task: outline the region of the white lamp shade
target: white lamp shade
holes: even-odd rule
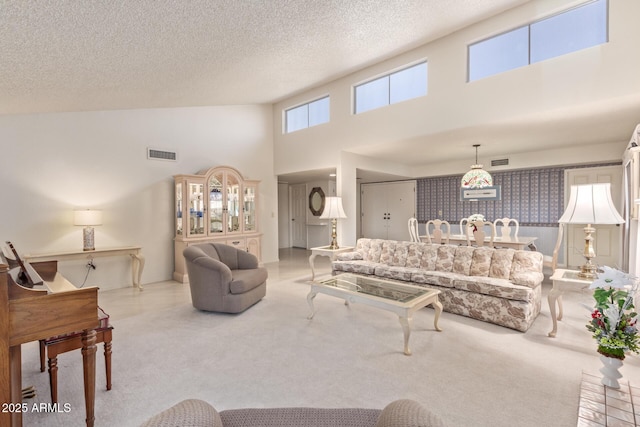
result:
[[[346,218],[346,215],[343,209],[342,204],[341,197],[326,197],[324,210],[319,218],[324,219],[331,219]]]
[[[610,183],[597,183],[599,184],[575,185],[571,186],[571,191],[568,205],[563,215],[558,221],[559,223],[576,224],[620,224],[625,222],[614,206],[611,196],[610,187]]]
[[[102,224],[102,212],[99,210],[91,210],[88,209],[84,210],[74,210],[74,225],[83,226],[94,226]]]

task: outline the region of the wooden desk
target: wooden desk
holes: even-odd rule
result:
[[[138,246],[128,246],[126,247],[98,248],[92,251],[86,251],[80,250],[55,252],[35,254],[24,254],[25,262],[60,261],[74,260],[81,259],[85,259],[90,261],[98,257],[107,257],[127,255],[131,257],[132,281],[133,286],[140,290],[144,290],[141,284],[141,277],[145,262],[145,259],[141,252],[142,247]]]
[[[517,236],[519,237],[511,237],[507,239],[504,239],[500,237],[494,237],[494,247],[506,247],[521,250],[528,246],[532,250],[537,250],[534,242],[538,239],[536,237]],[[466,245],[467,243],[467,237],[463,234],[451,234],[449,237],[449,244]],[[426,236],[420,236],[421,241],[427,242]],[[484,239],[487,244],[490,240],[490,235]],[[473,244],[473,239],[471,239],[471,240]]]
[[[57,272],[57,262],[33,264],[33,266],[44,281],[45,286],[48,290],[29,289],[16,284],[10,275],[7,265],[0,264],[0,403],[7,404],[10,411],[0,411],[0,426],[21,427],[23,409],[28,410],[22,403],[21,344],[42,339],[76,330],[82,330],[82,348],[86,418],[86,424],[90,427],[94,425],[96,331],[94,329],[99,326],[97,298],[98,287],[77,289]]]

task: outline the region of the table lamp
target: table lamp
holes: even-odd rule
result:
[[[94,235],[94,231],[93,226],[102,225],[102,212],[99,210],[92,210],[87,209],[83,210],[74,210],[74,225],[81,226],[85,226],[83,230],[83,251],[91,251],[95,250]]]
[[[337,233],[336,229],[337,225],[337,219],[347,218],[342,206],[342,202],[340,197],[326,197],[324,210],[323,211],[319,218],[322,219],[331,219],[332,225],[332,242],[328,249],[339,249],[337,241]]]
[[[584,256],[587,262],[581,266],[581,270],[578,274],[579,277],[587,279],[595,279],[597,267],[592,263],[592,259],[596,256],[593,245],[593,238],[592,234],[596,231],[591,225],[617,224],[621,224],[625,222],[616,209],[611,198],[610,183],[597,183],[599,184],[576,185],[572,185],[570,195],[569,202],[564,213],[558,221],[560,224],[587,224],[584,229],[585,237]]]

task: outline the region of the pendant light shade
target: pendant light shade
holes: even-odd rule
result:
[[[493,179],[491,175],[486,171],[482,169],[484,165],[478,164],[478,148],[481,144],[474,144],[476,151],[476,164],[472,165],[470,170],[464,175],[461,181],[461,187],[466,188],[481,188],[493,186]]]

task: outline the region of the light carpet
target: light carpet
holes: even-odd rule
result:
[[[597,373],[600,365],[593,341],[584,326],[590,314],[580,303],[592,304],[588,293],[565,294],[565,315],[555,339],[546,337],[551,325],[546,298],[550,285],[544,284],[543,311],[526,334],[445,312],[438,323],[443,332],[433,330],[433,309],[427,308],[415,313],[410,345],[414,355],[404,356],[402,330],[395,314],[362,305],[345,306],[340,299],[320,294],[315,298],[316,314],[313,320],[307,320],[308,275],[268,281],[267,297],[239,316],[196,311],[188,302],[123,319],[113,318],[113,390],[105,391],[103,345],[98,345],[96,385],[96,426],[134,426],[183,399],[196,398],[208,401],[218,409],[292,406],[381,408],[393,400],[403,398],[416,399],[444,419],[451,426],[576,426],[580,386],[583,371]],[[80,351],[59,356],[59,402],[70,406],[70,412],[51,413],[27,412],[24,417],[24,426],[83,426],[85,418]],[[39,394],[25,403],[49,402],[48,374],[39,372],[37,343],[23,345],[23,385],[35,385]],[[622,373],[629,381],[640,384],[640,363],[636,356],[626,358]],[[153,295],[155,285],[148,285],[143,293]]]

